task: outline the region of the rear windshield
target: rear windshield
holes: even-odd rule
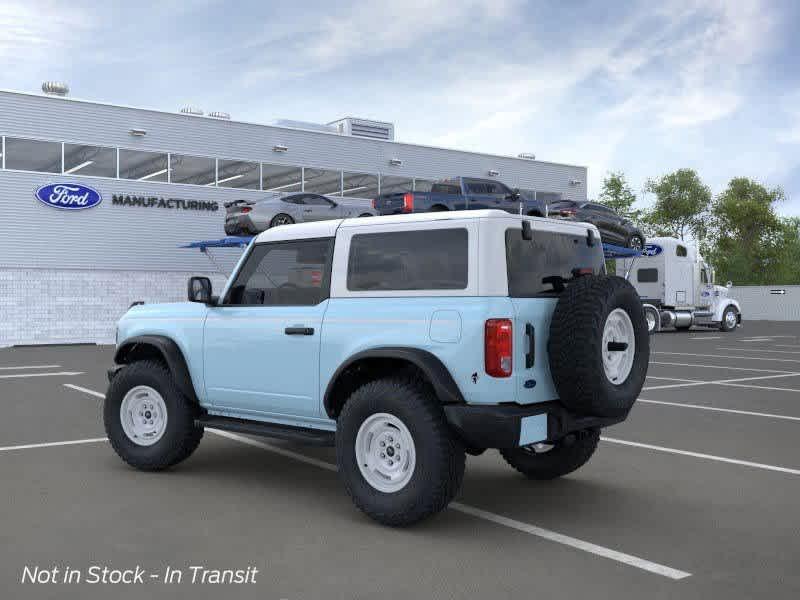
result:
[[[553,283],[544,283],[546,278],[556,276],[566,282],[572,278],[574,269],[590,269],[594,275],[604,272],[604,257],[600,242],[596,239],[594,246],[588,246],[586,236],[533,230],[533,240],[523,240],[520,228],[508,228],[505,235],[508,285],[510,297],[530,297],[555,295]]]
[[[446,194],[451,195],[461,195],[461,189],[459,185],[453,184],[449,184],[437,183],[432,185],[431,190],[432,193]]]

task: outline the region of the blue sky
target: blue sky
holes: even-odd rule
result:
[[[653,200],[640,194],[645,179],[683,167],[695,168],[716,194],[732,176],[749,176],[787,191],[779,211],[800,216],[800,43],[795,26],[800,20],[800,2],[766,0],[627,2],[519,2],[512,0],[365,2],[201,1],[116,3],[4,0],[0,5],[0,88],[37,91],[43,79],[68,80],[74,97],[169,110],[188,104],[230,112],[235,119],[263,122],[284,118],[325,122],[347,115],[394,121],[398,140],[502,154],[533,152],[541,159],[589,166],[589,196],[596,195],[607,170],[624,170],[644,205]]]

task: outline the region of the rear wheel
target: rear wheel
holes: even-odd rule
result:
[[[161,363],[156,361],[139,361],[125,367],[111,380],[104,404],[104,422],[106,433],[114,450],[125,462],[141,470],[152,471],[168,468],[188,458],[198,446],[203,434],[203,428],[195,425],[195,419],[199,412],[197,405],[183,395],[176,385],[169,370]]]
[[[599,439],[599,430],[587,430],[572,434],[553,444],[535,444],[528,446],[501,450],[501,455],[512,467],[529,478],[537,480],[549,480],[563,476],[576,470],[585,464],[593,455],[597,447]]]
[[[644,306],[644,311],[645,317],[648,333],[652,334],[656,332],[660,329],[660,314],[658,310],[653,306]]]
[[[399,377],[378,380],[365,384],[351,395],[338,418],[336,441],[337,464],[346,489],[356,506],[376,521],[390,526],[407,526],[436,513],[445,508],[459,490],[464,473],[465,455],[463,447],[451,434],[437,398],[426,384],[416,379]]]
[[[270,227],[276,227],[276,226],[292,224],[295,222],[292,217],[284,213],[280,213],[273,218],[270,223]]]

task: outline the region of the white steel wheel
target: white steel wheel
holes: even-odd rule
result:
[[[605,375],[612,384],[619,385],[626,381],[633,365],[635,354],[635,337],[633,325],[629,315],[623,308],[617,308],[610,312],[603,327],[602,348],[602,358]]]
[[[388,413],[375,413],[364,420],[357,433],[355,445],[355,456],[360,472],[369,485],[380,492],[389,493],[397,492],[404,488],[413,476],[416,461],[415,446],[410,431],[400,419]]]
[[[725,313],[724,318],[724,322],[727,329],[730,330],[735,329],[737,322],[737,315],[735,310],[729,309]]]
[[[656,311],[645,307],[644,311],[648,333],[653,333],[657,330],[659,315]]]
[[[139,385],[130,389],[124,396],[120,406],[120,418],[123,431],[130,440],[139,446],[151,446],[160,440],[166,430],[168,418],[166,405],[160,393],[153,388],[145,385]]]

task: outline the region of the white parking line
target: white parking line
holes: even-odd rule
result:
[[[800,359],[772,358],[745,356],[730,356],[710,354],[687,353],[683,352],[675,352],[657,351],[650,354],[663,354],[674,355],[689,356],[708,357],[722,359],[733,359],[756,360],[779,362],[793,362],[795,363],[800,362]]]
[[[532,535],[628,565],[675,580],[679,580],[691,576],[691,573],[679,570],[576,538],[513,519],[458,502],[454,502],[449,505],[450,509]],[[333,472],[337,471],[336,465],[281,448],[234,433],[208,428],[207,431],[226,438],[271,452]]]
[[[794,421],[800,421],[800,417],[782,415],[771,413],[765,413],[715,407],[700,405],[677,402],[661,401],[638,398],[636,403],[643,403],[704,410],[718,412],[749,416],[755,416],[760,417]]]
[[[772,375],[758,376],[722,380],[706,381],[696,381],[689,383],[682,383],[657,386],[647,386],[642,388],[642,390],[653,390],[686,387],[691,387],[703,385],[709,385],[732,384],[740,382],[779,378],[798,376],[800,376],[800,373],[795,372],[791,373],[788,373]]]
[[[457,511],[561,544],[675,580],[681,580],[692,574],[605,547],[499,515],[471,506],[455,502],[450,504],[450,508]],[[337,471],[336,465],[237,434],[207,427],[206,431],[243,444],[255,447],[333,472]],[[95,397],[105,397],[101,393],[81,387],[78,391],[83,391]],[[92,441],[105,441],[106,437],[92,440],[79,440],[71,443],[88,443]],[[78,386],[69,386],[77,390]],[[71,442],[60,442],[64,445]]]
[[[0,452],[20,450],[40,448],[63,446],[84,444],[104,442],[108,440],[105,436],[100,438],[93,438],[44,443],[30,444],[11,446],[0,447]]]
[[[730,370],[770,373],[791,373],[791,371],[768,369],[762,369],[723,365],[711,365],[688,363],[665,362],[659,361],[650,361],[650,364],[655,365],[664,365],[690,367]]]
[[[794,354],[792,355],[800,354],[800,351],[774,350],[765,349],[759,348],[738,348],[718,347],[717,350],[730,350],[743,351],[760,352],[767,353],[790,354]]]
[[[744,384],[734,383],[722,383],[718,385],[733,387],[738,387],[756,389],[772,391],[793,392],[797,393],[800,392],[799,389],[765,386]]]
[[[722,336],[711,336],[707,337],[699,336],[697,337],[690,337],[687,339],[694,340],[711,340],[722,339]]]
[[[647,374],[646,378],[649,379],[665,380],[672,381],[698,383],[702,382],[699,380],[694,380],[677,378],[665,377],[655,376]]]
[[[79,386],[72,384],[63,384],[65,387],[94,396],[98,398],[104,399],[105,395],[90,389]]]
[[[62,365],[26,365],[24,366],[4,366],[0,367],[0,370],[18,370],[35,369],[56,368],[60,368]]]
[[[648,444],[613,438],[601,437],[600,439],[605,442],[628,446],[641,448],[679,455],[687,456],[731,464],[796,475],[800,475],[800,470],[784,467],[752,462],[713,455],[665,447]]]
[[[72,376],[84,374],[84,372],[50,372],[46,373],[35,373],[13,374],[6,374],[0,375],[0,379],[23,378],[37,377],[56,376]]]
[[[780,344],[772,344],[776,347],[793,348],[800,348],[800,345]]]

